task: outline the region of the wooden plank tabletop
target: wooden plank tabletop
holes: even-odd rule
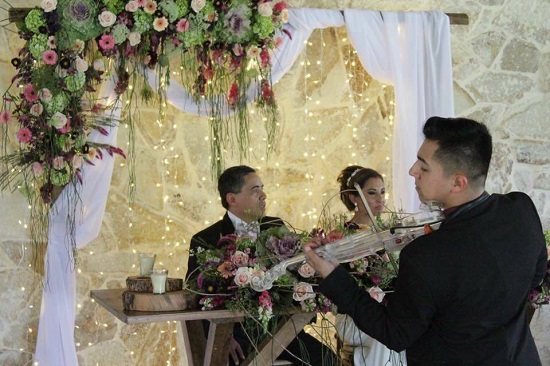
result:
[[[225,319],[233,322],[242,320],[245,314],[242,312],[236,312],[228,310],[215,310],[203,311],[199,309],[191,310],[153,312],[124,310],[122,298],[122,293],[127,289],[101,289],[90,291],[90,297],[121,321],[127,324],[151,323],[155,322],[172,321],[201,320],[205,319],[214,321],[218,323],[223,323]]]

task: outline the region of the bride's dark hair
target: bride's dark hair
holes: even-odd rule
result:
[[[359,195],[353,185],[357,182],[362,189],[367,181],[372,178],[378,178],[384,181],[382,175],[375,170],[356,165],[352,165],[343,169],[337,179],[337,181],[340,185],[340,198],[348,210],[354,210],[355,206],[349,197],[350,194]]]

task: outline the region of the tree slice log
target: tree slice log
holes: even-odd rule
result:
[[[163,294],[144,293],[128,291],[123,292],[122,297],[124,308],[125,310],[144,311],[175,311],[193,309],[198,306],[198,300],[197,295],[186,290],[167,292]]]
[[[133,292],[148,293],[153,293],[153,288],[152,283],[150,277],[131,276],[126,279],[126,285],[128,290]],[[177,278],[167,278],[166,285],[166,292],[179,291],[183,289],[183,279]]]

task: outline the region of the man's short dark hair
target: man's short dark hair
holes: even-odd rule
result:
[[[255,173],[254,169],[248,166],[242,165],[228,168],[221,174],[218,180],[218,189],[223,207],[228,210],[229,206],[226,197],[227,193],[240,193],[245,183],[244,177],[248,174]]]
[[[492,138],[486,126],[483,124],[473,120],[465,118],[453,118],[431,117],[426,122],[423,128],[425,138],[437,142],[439,147],[433,156],[441,163],[446,174],[452,174],[460,170],[466,176],[473,186],[480,187],[484,186],[490,163],[492,152]]]

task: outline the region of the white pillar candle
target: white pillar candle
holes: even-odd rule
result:
[[[156,254],[150,253],[141,253],[139,254],[140,264],[140,276],[144,277],[148,277],[153,269],[155,260],[156,258]]]
[[[166,292],[165,287],[166,287],[166,283],[168,271],[167,269],[156,269],[151,272],[151,279],[153,287],[153,293],[157,294],[161,294]]]

